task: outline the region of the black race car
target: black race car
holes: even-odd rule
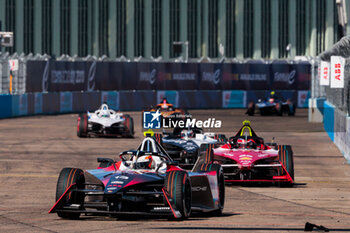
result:
[[[223,135],[212,133],[210,132],[204,133],[201,128],[182,128],[178,127],[174,128],[172,133],[165,133],[160,142],[169,155],[183,167],[189,168],[193,166],[196,161],[198,157],[198,151],[202,144],[217,144],[226,141],[226,137]]]
[[[56,197],[56,202],[48,213],[57,213],[59,217],[71,219],[79,218],[80,214],[118,216],[142,215],[163,216],[170,218],[187,218],[194,212],[210,212],[217,215],[221,214],[224,207],[225,189],[223,171],[220,165],[216,164],[210,165],[198,162],[197,167],[190,172],[184,170],[179,167],[153,137],[147,136],[137,150],[124,151],[120,155],[121,161],[117,162],[108,158],[98,158],[100,164],[97,169],[83,171],[77,168],[64,168],[60,173],[57,184]]]
[[[263,116],[268,115],[276,115],[281,116],[285,113],[289,115],[290,116],[294,116],[295,114],[296,108],[294,103],[289,99],[285,101],[284,101],[280,99],[272,92],[270,97],[268,99],[264,100],[259,99],[257,103],[251,102],[253,101],[249,102],[248,107],[246,114],[250,115],[248,116],[252,116],[255,114],[256,110]]]

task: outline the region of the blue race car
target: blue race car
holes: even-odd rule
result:
[[[248,116],[252,116],[255,114],[256,110],[263,116],[268,115],[276,115],[281,116],[285,113],[286,113],[290,116],[294,116],[296,111],[296,108],[294,104],[289,98],[287,101],[283,101],[279,99],[276,97],[274,91],[273,93],[272,91],[270,96],[267,100],[263,100],[259,99],[258,102],[259,103],[249,102],[248,107],[246,114],[250,115]]]

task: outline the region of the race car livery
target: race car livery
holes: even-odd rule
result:
[[[270,182],[281,185],[293,185],[294,181],[294,175],[293,152],[290,145],[278,145],[275,143],[266,143],[265,145],[263,138],[257,136],[251,127],[249,121],[244,121],[242,127],[235,136],[229,138],[228,142],[220,147],[214,148],[213,145],[205,145],[200,149],[200,153],[206,156],[204,162],[207,163],[211,163],[220,164],[224,170],[225,182],[227,183],[262,182]]]
[[[182,167],[188,167],[192,168],[198,157],[198,150],[202,144],[217,144],[222,142],[226,140],[225,136],[216,134],[212,132],[208,132],[204,133],[202,129],[198,128],[182,128],[178,127],[174,128],[172,133],[167,133],[162,137],[161,142],[162,145],[167,152],[174,160],[179,162]]]
[[[77,168],[63,168],[59,176],[56,193],[56,202],[48,213],[57,213],[60,218],[77,219],[82,213],[88,215],[105,215],[117,217],[127,215],[148,215],[171,218],[183,219],[188,217],[194,212],[208,212],[220,216],[224,207],[225,193],[225,186],[222,168],[219,164],[204,164],[200,167],[189,172],[180,168],[176,164],[161,146],[151,135],[147,135],[137,150],[124,151],[120,155],[121,161],[117,162],[108,158],[98,158],[99,165],[97,169],[83,171]]]
[[[264,101],[260,99],[259,98],[258,103],[250,102],[249,101],[247,112],[246,112],[249,116],[253,116],[257,110],[262,116],[267,115],[277,115],[281,116],[285,113],[289,115],[290,116],[294,116],[296,110],[295,106],[290,99],[286,101],[279,100],[274,94],[274,92],[271,92],[271,97]]]
[[[87,112],[88,113],[79,114],[78,120],[77,131],[77,137],[86,137],[94,135],[101,136],[112,136],[133,137],[134,133],[134,129],[133,118],[126,114],[120,113],[113,110],[109,108],[107,104],[102,104],[100,108],[93,113]]]
[[[147,111],[158,111],[160,112],[162,117],[165,118],[171,117],[173,119],[177,118],[178,119],[185,119],[189,115],[187,111],[179,108],[175,108],[173,105],[168,102],[166,98],[164,98],[161,103],[160,103],[156,105],[158,106],[149,108]]]

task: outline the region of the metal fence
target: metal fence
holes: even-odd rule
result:
[[[350,87],[349,89],[350,81],[350,36],[344,36],[344,37],[335,44],[334,44],[332,48],[321,53],[315,62],[315,67],[319,65],[321,60],[324,61],[330,62],[332,56],[341,56],[346,58],[345,66],[344,71],[344,88],[330,88],[330,86],[320,86],[320,81],[319,72],[315,73],[319,75],[314,75],[313,78],[312,93],[315,93],[314,98],[324,97],[329,102],[337,109],[344,112],[347,115],[349,115],[350,105]]]
[[[11,55],[11,56],[7,53],[1,55],[0,58],[0,93],[3,94],[21,94],[25,93],[26,70],[26,63],[28,59],[31,56],[25,56],[23,55],[19,56],[16,54]],[[17,60],[18,67],[19,68],[12,71],[11,72],[10,65],[10,61],[12,60]]]
[[[321,86],[320,83],[319,71],[318,70],[320,60],[316,60],[313,66],[313,70],[311,94],[311,98],[324,98],[338,109],[348,114],[350,109],[350,87],[349,89],[350,83],[350,59],[347,58],[344,73],[344,88],[330,88],[330,86]]]

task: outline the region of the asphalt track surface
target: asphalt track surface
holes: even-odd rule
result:
[[[244,119],[249,118],[256,132],[268,142],[274,136],[279,144],[292,144],[294,152],[296,186],[292,188],[266,187],[259,186],[255,187],[232,186],[226,188],[226,201],[223,217],[210,217],[196,216],[184,221],[171,221],[164,219],[150,219],[146,218],[119,220],[108,217],[83,217],[79,220],[62,220],[55,214],[47,214],[55,200],[56,183],[60,170],[65,167],[76,167],[84,169],[94,169],[97,165],[96,158],[102,156],[115,158],[119,152],[136,147],[143,138],[141,131],[141,112],[130,112],[135,121],[136,135],[135,139],[95,138],[77,138],[76,133],[76,114],[51,116],[38,116],[0,120],[0,232],[164,232],[207,232],[211,231],[230,232],[302,232],[306,221],[327,227],[333,231],[350,232],[350,167],[324,131],[321,124],[307,123],[307,110],[298,110],[296,117],[262,117],[258,116],[246,117],[243,110],[194,110],[189,112],[199,119],[206,119],[212,117],[223,121],[223,127],[219,130],[229,136],[239,129]]]

